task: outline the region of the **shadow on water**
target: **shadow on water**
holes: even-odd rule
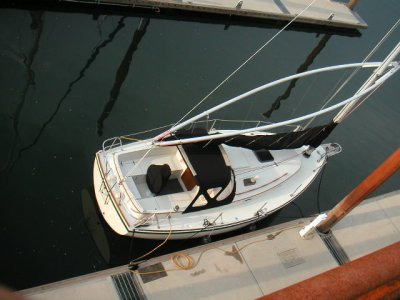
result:
[[[154,240],[145,240],[124,236],[120,236],[111,229],[102,216],[95,199],[95,195],[93,191],[93,187],[86,189],[82,189],[81,194],[82,210],[86,227],[98,252],[109,267],[124,265],[128,264],[130,260],[137,258],[149,252],[158,246],[158,245],[164,241]],[[186,240],[182,241],[168,241],[166,245],[142,259],[144,260],[157,255],[169,253],[173,251],[182,250],[186,246],[191,246],[199,244],[199,240]]]
[[[114,83],[110,92],[110,97],[103,110],[102,113],[97,121],[97,133],[100,137],[103,132],[104,122],[111,112],[119,96],[120,90],[129,72],[131,62],[132,62],[134,52],[136,51],[141,40],[145,34],[150,21],[150,18],[141,18],[138,27],[135,31],[131,42],[124,56],[116,73],[115,79]]]
[[[24,87],[22,89],[20,100],[12,116],[14,135],[12,140],[11,145],[8,156],[7,162],[2,169],[2,171],[7,169],[10,165],[15,148],[17,143],[17,139],[19,135],[19,125],[21,112],[24,106],[26,99],[27,94],[31,86],[35,86],[35,73],[32,67],[36,55],[39,49],[39,45],[43,30],[43,19],[44,11],[30,11],[31,21],[30,28],[33,32],[34,37],[32,47],[27,56],[23,55],[24,57],[23,64],[25,68],[26,72],[26,79]]]
[[[298,67],[296,73],[299,73],[307,71],[309,67],[325,47],[327,42],[328,42],[332,35],[330,34],[325,34],[321,39],[317,45],[311,52],[307,57],[303,64]],[[285,100],[289,98],[292,91],[296,85],[296,82],[301,78],[297,78],[290,81],[289,85],[283,94],[278,97],[272,104],[269,110],[263,113],[263,117],[270,118],[273,112],[274,111],[280,109],[281,101]]]
[[[42,125],[37,134],[31,143],[21,148],[18,153],[15,159],[13,161],[13,151],[14,153],[16,139],[18,135],[18,123],[19,115],[25,100],[25,97],[30,85],[34,85],[34,73],[31,68],[34,57],[38,50],[40,34],[42,32],[43,22],[41,18],[42,14],[40,14],[40,18],[32,13],[32,23],[31,28],[40,28],[29,56],[28,55],[26,65],[28,76],[26,87],[24,90],[22,99],[14,115],[14,126],[15,134],[8,161],[2,171],[10,172],[21,157],[24,152],[32,148],[39,140],[46,128],[52,121],[57,114],[64,101],[71,92],[74,85],[84,78],[85,73],[96,60],[102,48],[104,48],[113,41],[118,32],[125,26],[124,21],[126,17],[121,17],[115,29],[109,34],[107,39],[94,48],[90,56],[76,78],[70,82],[66,90],[63,95],[59,100],[53,112],[49,117]]]
[[[81,197],[83,214],[86,226],[100,254],[108,265],[110,262],[110,248],[108,240],[105,231],[101,222],[101,217],[99,215],[96,203],[94,202],[91,193],[86,189],[81,190]]]

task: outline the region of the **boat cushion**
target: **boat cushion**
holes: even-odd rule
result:
[[[152,193],[156,194],[160,193],[160,192],[165,184],[168,180],[171,175],[171,169],[168,164],[160,165],[151,164],[148,169],[146,176],[146,180],[148,187]]]

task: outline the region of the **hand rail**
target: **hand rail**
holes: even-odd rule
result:
[[[120,137],[115,137],[107,139],[102,143],[103,152],[104,151],[106,151],[116,147],[120,147],[122,146],[122,142]],[[110,143],[111,141],[111,145],[107,145],[107,143]]]
[[[272,122],[260,120],[251,120],[227,119],[223,119],[213,118],[215,119],[199,120],[195,121],[187,127],[189,131],[190,130],[194,129],[197,125],[206,124],[207,127],[210,122],[211,124],[210,128],[206,127],[208,131],[213,130],[222,130],[225,128],[221,127],[225,124],[235,124],[235,122],[238,126],[236,127],[242,127],[242,129],[247,124],[249,124],[249,126],[255,126],[252,124],[256,124],[255,127],[258,127],[264,125],[272,124]],[[287,124],[286,127],[290,127],[294,130],[298,130],[299,125],[291,124]]]

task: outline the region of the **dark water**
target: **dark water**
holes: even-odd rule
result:
[[[76,13],[2,8],[0,12],[0,139],[1,196],[0,223],[0,283],[19,289],[54,281],[126,263],[129,257],[136,257],[155,246],[156,242],[122,239],[108,233],[112,261],[105,262],[91,237],[82,209],[81,190],[92,190],[92,166],[94,155],[105,138],[156,127],[176,121],[250,55],[277,32],[277,28],[241,26],[112,15]],[[318,204],[317,199],[318,181],[304,194],[275,217],[274,224],[302,216],[307,216],[332,207],[400,145],[400,116],[399,94],[400,79],[398,73],[332,134],[329,140],[339,142],[344,149],[341,155],[332,159],[324,171]],[[286,30],[208,100],[202,107],[206,107],[263,83],[294,73],[299,69],[361,61],[400,16],[400,3],[396,0],[383,1],[360,1],[357,10],[370,26],[357,37]],[[234,118],[277,120],[295,116],[318,109],[340,77],[334,75],[297,82],[288,99],[284,99],[289,85],[281,86],[255,98],[254,104],[238,105],[217,117]],[[379,60],[398,42],[400,35],[399,28],[377,52],[371,60]],[[400,174],[396,174],[375,193],[382,194],[399,188]],[[196,245],[198,241],[170,243],[157,254]],[[345,91],[354,92],[364,75],[355,78]],[[313,52],[317,54],[314,59],[306,59]],[[267,226],[268,220],[258,226]]]

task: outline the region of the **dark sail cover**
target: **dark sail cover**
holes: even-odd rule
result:
[[[332,122],[322,126],[318,126],[303,130],[294,132],[281,133],[269,135],[238,135],[231,137],[204,142],[196,143],[203,145],[207,144],[206,148],[212,145],[226,144],[230,146],[241,147],[253,150],[258,150],[263,149],[270,150],[293,149],[299,148],[305,145],[309,145],[315,148],[319,146],[329,135],[336,126],[337,123]],[[176,139],[182,139],[203,136],[208,136],[206,129],[201,128],[197,128],[193,130],[187,130],[177,131],[174,137],[170,137],[169,140]]]
[[[295,132],[281,133],[272,135],[254,136],[239,135],[232,138],[228,138],[221,142],[227,145],[246,148],[253,150],[267,149],[268,150],[295,149],[307,145],[311,146],[315,148],[321,144],[323,140],[327,138],[337,124],[333,122],[327,125],[315,127]]]

